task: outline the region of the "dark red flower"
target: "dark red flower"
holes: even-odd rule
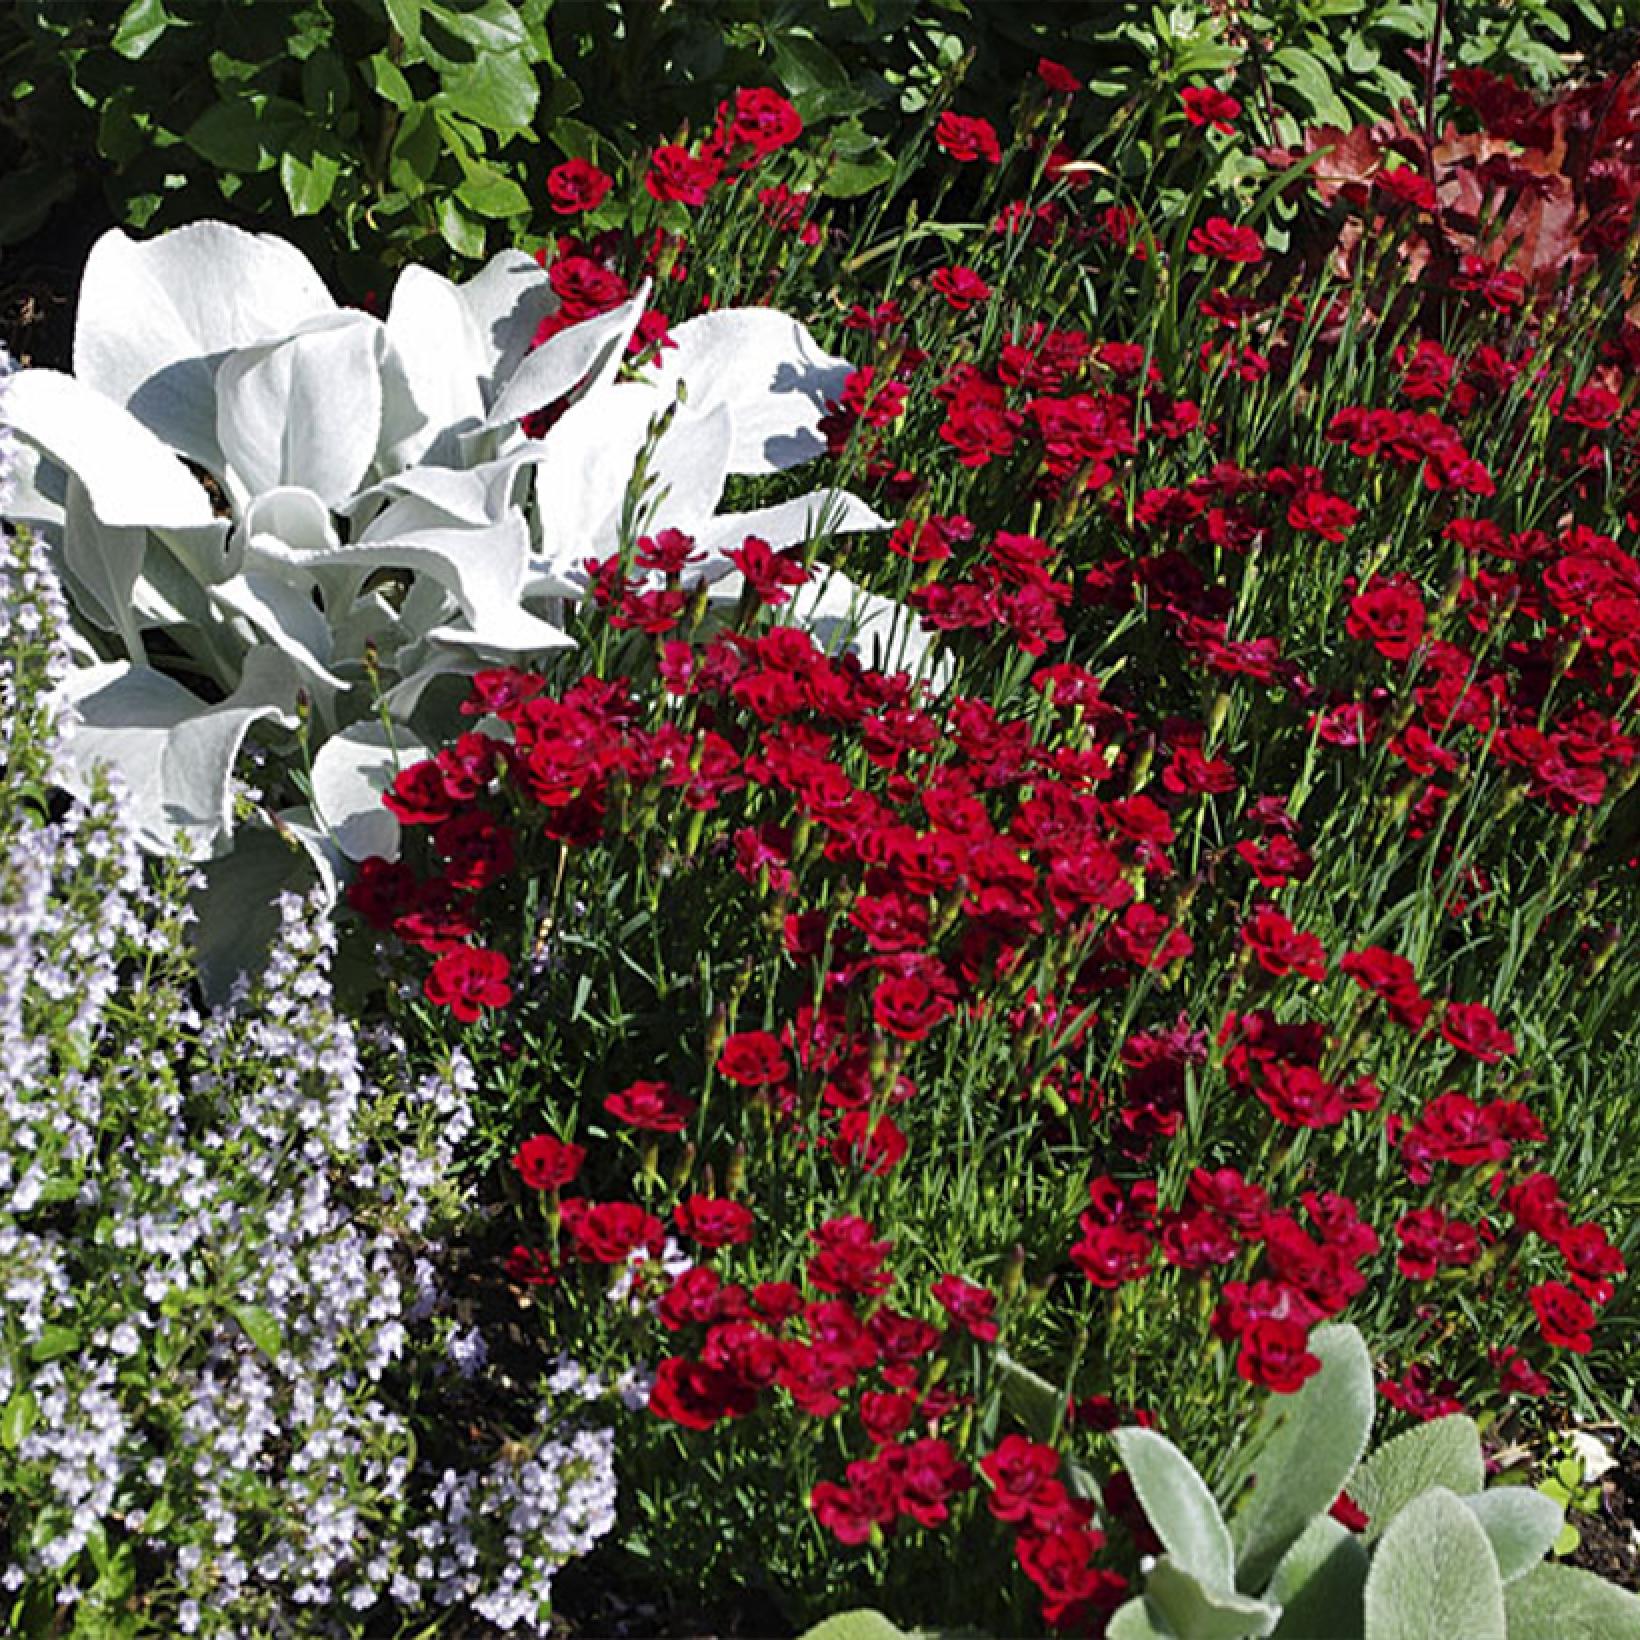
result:
[[[536,1190],[556,1190],[572,1182],[577,1176],[585,1158],[584,1148],[549,1135],[536,1135],[524,1141],[512,1159],[512,1164],[527,1187]]]
[[[424,995],[436,1005],[448,1007],[459,1022],[472,1023],[478,1019],[481,1009],[505,1007],[512,1000],[513,991],[506,982],[511,969],[507,957],[498,952],[462,947],[440,956],[424,983]]]
[[[969,163],[980,160],[993,165],[1000,163],[1001,153],[995,129],[989,121],[981,117],[970,117],[948,111],[941,115],[936,125],[935,140],[941,150],[960,163]]]
[[[638,1129],[666,1133],[682,1133],[696,1107],[695,1102],[677,1092],[665,1081],[639,1080],[624,1089],[609,1095],[603,1100],[603,1108],[618,1120]]]
[[[1595,1320],[1595,1313],[1591,1305],[1575,1290],[1559,1282],[1546,1282],[1532,1288],[1529,1297],[1543,1337],[1552,1346],[1585,1355],[1592,1347],[1591,1331]]]
[[[614,181],[610,176],[586,160],[576,157],[555,166],[548,173],[546,186],[552,209],[560,215],[571,215],[596,209],[610,191]]]
[[[1187,243],[1188,250],[1195,254],[1233,263],[1255,264],[1264,258],[1264,243],[1257,231],[1251,227],[1235,225],[1222,216],[1210,216],[1205,224],[1192,230]]]
[[[785,1081],[789,1068],[785,1053],[777,1038],[765,1031],[752,1031],[733,1034],[725,1040],[717,1062],[717,1068],[728,1080],[741,1086],[760,1087]]]
[[[1516,1043],[1512,1034],[1501,1026],[1492,1010],[1484,1005],[1453,1002],[1447,1004],[1440,1021],[1441,1036],[1454,1047],[1485,1064],[1493,1064],[1516,1052]]]
[[[692,1194],[674,1209],[673,1218],[680,1233],[707,1248],[715,1249],[730,1245],[742,1245],[751,1242],[755,1226],[754,1215],[744,1204],[731,1200]]]
[[[1234,122],[1242,112],[1242,104],[1233,96],[1214,87],[1193,86],[1185,89],[1181,95],[1185,115],[1191,125],[1202,127],[1209,125],[1222,132],[1231,132]]]
[[[660,202],[678,202],[688,206],[702,206],[721,175],[721,167],[715,159],[690,154],[688,150],[676,145],[662,145],[653,151],[645,178],[645,186],[651,197]]]

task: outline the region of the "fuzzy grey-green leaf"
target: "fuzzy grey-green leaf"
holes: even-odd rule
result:
[[[1374,1556],[1364,1589],[1365,1640],[1507,1640],[1503,1584],[1492,1548],[1478,1520],[1455,1493],[1443,1486],[1422,1489],[1391,1521]]]

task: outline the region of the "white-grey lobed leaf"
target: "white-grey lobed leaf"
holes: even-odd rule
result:
[[[246,507],[239,528],[246,540],[256,547],[266,538],[299,552],[315,552],[338,546],[340,541],[330,509],[321,497],[309,489],[298,486],[276,486],[257,494]]]
[[[396,726],[391,738],[380,721],[364,721],[328,738],[315,755],[312,772],[315,815],[321,829],[348,860],[359,861],[375,855],[388,859],[397,859],[401,834],[398,820],[381,800],[400,768],[428,757],[428,750],[405,729]]]
[[[407,267],[396,282],[386,322],[389,341],[401,363],[410,391],[428,420],[420,432],[394,449],[395,465],[406,466],[424,459],[446,463],[454,458],[453,433],[482,424],[500,382],[506,380],[526,354],[537,327],[558,306],[544,272],[530,255],[507,249],[493,258],[474,278],[459,285],[423,268]]]
[[[146,555],[148,531],[140,526],[107,526],[95,517],[83,486],[77,478],[69,477],[63,539],[64,564],[89,606],[84,613],[100,626],[119,633],[128,658],[140,664],[147,660],[132,595]]]
[[[531,563],[531,591],[551,596],[575,596],[584,584],[583,564],[587,558],[608,556],[618,548],[622,511],[647,445],[651,446],[647,471],[653,482],[646,494],[642,527],[649,534],[672,526],[692,535],[707,527],[720,500],[727,475],[725,463],[733,438],[732,417],[721,404],[706,413],[680,407],[661,433],[658,422],[670,402],[644,385],[622,384],[574,404],[551,431],[536,467],[536,491],[541,537],[541,555]]]
[[[250,571],[210,589],[211,601],[221,610],[246,622],[258,637],[283,651],[302,672],[305,686],[325,702],[331,694],[347,690],[348,683],[330,672],[331,638],[329,623],[310,595],[286,578]]]
[[[663,350],[653,383],[669,396],[679,381],[685,384],[691,406],[700,410],[726,404],[734,414],[735,438],[728,470],[743,474],[769,474],[824,454],[827,446],[817,428],[828,400],[840,398],[852,365],[822,349],[807,328],[790,316],[768,308],[739,308],[709,313],[683,323],[671,334],[677,346]]]
[[[6,416],[13,430],[79,479],[99,520],[110,526],[192,526],[210,523],[212,516],[210,500],[203,486],[169,448],[119,404],[77,379],[57,371],[29,369],[17,373],[7,386]]]
[[[61,528],[65,517],[68,473],[63,467],[32,444],[19,441],[14,448],[10,470],[12,489],[4,516],[9,521],[31,524],[39,528]]]
[[[816,564],[813,580],[795,591],[791,604],[783,607],[783,618],[812,632],[817,643],[830,652],[851,651],[873,668],[887,672],[905,670],[941,685],[945,668],[929,666],[931,641],[915,611],[893,599],[861,588],[840,570]]]
[[[117,662],[71,672],[60,691],[74,713],[65,737],[58,777],[67,790],[83,796],[98,762],[118,768],[130,790],[130,815],[141,844],[154,853],[172,853],[180,831],[187,858],[204,859],[225,851],[233,829],[231,774],[246,734],[255,722],[270,718],[294,726],[293,703],[299,679],[289,660],[274,648],[260,648],[248,654],[240,687],[225,700],[212,705],[157,670]]]
[[[784,502],[744,512],[717,514],[697,529],[697,545],[713,556],[740,546],[747,536],[758,536],[776,550],[805,543],[818,537],[887,530],[893,526],[862,499],[845,489],[816,490]],[[730,570],[728,562],[717,557],[702,567],[709,579]]]
[[[213,471],[219,471],[213,380],[217,361],[229,351],[286,333],[314,315],[334,312],[337,306],[303,253],[278,237],[251,234],[221,222],[198,222],[141,242],[112,229],[93,246],[82,280],[74,343],[74,370],[83,383],[126,407],[160,439]]]
[[[439,516],[414,498],[404,498],[375,520],[360,541],[299,555],[271,544],[261,548],[264,558],[310,569],[345,566],[364,572],[396,567],[431,579],[453,596],[468,624],[466,641],[513,651],[562,647],[564,635],[523,608],[522,597],[529,542],[527,526],[521,512],[512,512],[492,526],[467,528],[434,525],[393,528]]]
[[[574,323],[525,355],[501,386],[483,422],[490,429],[504,428],[549,405],[580,386],[584,398],[594,396],[611,384],[647,303],[648,283],[636,295],[609,311]]]
[[[349,312],[327,315],[284,337],[233,351],[223,360],[216,373],[217,435],[227,466],[223,477],[230,494],[243,507],[257,494],[283,485],[311,489],[328,507],[336,507],[355,495],[375,459],[382,428],[382,386],[378,349],[379,322],[365,314]]]

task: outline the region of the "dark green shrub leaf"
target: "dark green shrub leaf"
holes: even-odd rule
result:
[[[1365,1640],[1508,1640],[1502,1579],[1485,1531],[1460,1498],[1442,1485],[1421,1492],[1394,1517],[1373,1558],[1364,1589]]]
[[[205,111],[186,131],[182,140],[208,162],[230,171],[255,172],[271,169],[306,121],[305,113],[292,102],[255,93],[221,101]]]
[[[475,166],[468,170],[466,178],[456,195],[462,204],[480,216],[496,218],[520,214],[529,211],[529,198],[516,182],[502,173],[486,166]]]
[[[341,164],[337,156],[319,147],[309,132],[282,155],[280,162],[281,184],[294,215],[299,217],[316,214],[328,204],[341,171]]]
[[[488,52],[466,67],[448,72],[443,77],[443,100],[450,108],[493,131],[505,134],[527,130],[534,119],[539,100],[539,88],[535,75],[520,54]]]
[[[385,53],[377,53],[368,60],[366,70],[375,93],[401,111],[409,109],[414,101],[414,95],[408,82],[401,71]]]
[[[453,195],[440,200],[438,215],[439,231],[446,244],[459,255],[473,259],[483,258],[485,248],[485,231],[483,225],[467,215]]]
[[[391,26],[403,40],[408,52],[415,53],[419,51],[421,40],[421,0],[385,0],[385,8]]]
[[[175,21],[165,11],[163,0],[132,0],[122,13],[110,42],[112,49],[123,57],[132,60],[140,59]]]
[[[414,197],[423,192],[438,163],[440,152],[439,130],[431,111],[426,105],[416,105],[409,110],[394,141],[389,167],[389,179],[393,186]]]
[[[507,0],[480,0],[479,4],[444,3],[440,0],[422,0],[421,10],[424,20],[434,21],[451,35],[482,53],[501,53],[527,46],[527,33],[523,23]]]

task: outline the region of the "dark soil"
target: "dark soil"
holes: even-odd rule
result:
[[[1573,1518],[1582,1538],[1579,1548],[1569,1559],[1569,1563],[1594,1573],[1625,1588],[1640,1592],[1640,1444],[1629,1442],[1618,1445],[1613,1453],[1619,1465],[1601,1481],[1602,1499],[1599,1514],[1576,1514]]]
[[[92,244],[113,223],[98,190],[87,188],[52,212],[43,228],[28,240],[0,251],[0,338],[17,364],[68,371],[71,367],[73,325],[80,274]]]

